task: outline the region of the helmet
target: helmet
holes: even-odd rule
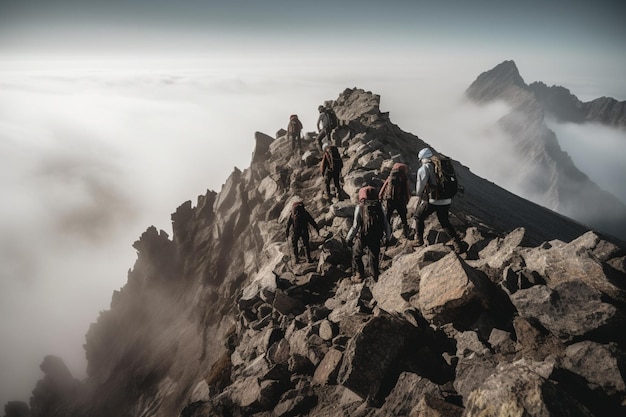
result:
[[[322,146],[322,150],[324,151],[328,148],[329,144],[326,142],[324,142]]]
[[[324,112],[325,108],[324,106],[320,105],[318,108],[318,110],[320,113]]]
[[[432,157],[433,155],[433,154],[430,148],[423,148],[423,149],[419,151],[418,156],[419,159],[427,159]]]

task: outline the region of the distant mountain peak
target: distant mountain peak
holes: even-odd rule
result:
[[[466,92],[469,97],[475,101],[480,102],[487,102],[496,99],[512,87],[525,90],[529,88],[521,76],[517,67],[513,60],[507,60],[499,64],[490,70],[482,73],[477,78],[470,86]]]
[[[618,127],[626,125],[626,102],[619,102],[610,98],[601,98],[588,103],[581,103],[567,88],[556,86],[548,87],[539,81],[526,86],[513,61],[506,61],[479,75],[466,91],[467,97],[481,105],[495,100],[504,101],[510,107],[510,111],[498,121],[498,125],[506,132],[514,149],[517,166],[512,182],[514,188],[524,197],[576,220],[622,239],[626,238],[626,206],[613,195],[603,190],[576,167],[570,156],[561,149],[555,134],[546,124],[546,115],[559,120],[578,123],[593,121]]]

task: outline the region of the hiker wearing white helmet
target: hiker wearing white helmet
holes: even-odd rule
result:
[[[451,203],[451,198],[437,199],[431,191],[437,188],[437,181],[434,166],[431,160],[433,153],[430,148],[423,148],[418,154],[421,164],[416,177],[416,194],[419,199],[415,215],[416,219],[416,246],[421,246],[424,244],[423,235],[425,227],[425,221],[431,214],[436,213],[440,224],[444,230],[452,239],[452,245],[457,253],[461,251],[460,239],[458,237],[454,228],[449,220],[449,210]]]

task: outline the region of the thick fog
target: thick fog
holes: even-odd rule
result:
[[[131,245],[150,224],[171,234],[170,214],[187,199],[193,202],[208,189],[218,190],[234,167],[248,168],[257,130],[273,136],[278,129],[286,127],[289,114],[298,113],[306,131],[315,131],[318,104],[335,97],[347,87],[360,87],[381,95],[381,111],[390,111],[391,121],[470,167],[472,171],[504,186],[509,185],[506,173],[515,160],[501,132],[493,125],[508,109],[497,103],[480,110],[462,99],[463,91],[478,75],[501,61],[489,62],[453,71],[451,67],[382,65],[366,71],[279,66],[228,66],[213,63],[168,69],[124,68],[103,69],[87,66],[77,69],[4,70],[0,87],[0,185],[3,194],[0,209],[0,352],[0,405],[10,399],[27,400],[41,374],[38,367],[46,353],[60,355],[77,378],[85,377],[84,335],[101,310],[108,309],[112,292],[124,285],[137,255]],[[596,181],[624,199],[623,180],[626,174],[619,156],[624,155],[625,136],[607,128],[567,126],[554,126],[563,148],[569,151],[577,164]],[[597,169],[598,161],[611,166],[613,175]],[[606,141],[606,152],[596,152],[600,138]],[[502,154],[501,165],[493,164],[495,152]]]

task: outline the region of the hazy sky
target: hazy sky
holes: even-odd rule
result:
[[[170,215],[178,205],[211,189],[218,190],[235,165],[243,169],[249,165],[255,130],[273,135],[285,126],[289,113],[299,113],[307,131],[314,130],[318,104],[335,97],[347,87],[360,87],[381,95],[381,106],[401,128],[416,134],[470,167],[475,172],[499,183],[501,173],[487,152],[506,147],[491,126],[508,109],[497,103],[480,110],[459,100],[463,92],[478,75],[505,60],[514,59],[525,81],[563,85],[584,101],[605,95],[626,101],[625,6],[623,1],[531,1],[510,3],[501,1],[317,1],[304,4],[285,1],[54,0],[0,1],[0,188],[3,194],[0,211],[0,405],[10,399],[27,400],[40,374],[38,367],[46,353],[61,355],[78,378],[84,376],[83,336],[100,311],[109,308],[112,291],[122,287],[137,255],[131,245],[150,224],[171,233]],[[619,156],[626,154],[626,134],[595,126],[554,125],[562,145],[587,174],[617,195],[623,188],[623,170],[607,178],[601,171],[593,173],[595,157],[621,168]],[[602,140],[606,145],[590,158],[587,152]]]

